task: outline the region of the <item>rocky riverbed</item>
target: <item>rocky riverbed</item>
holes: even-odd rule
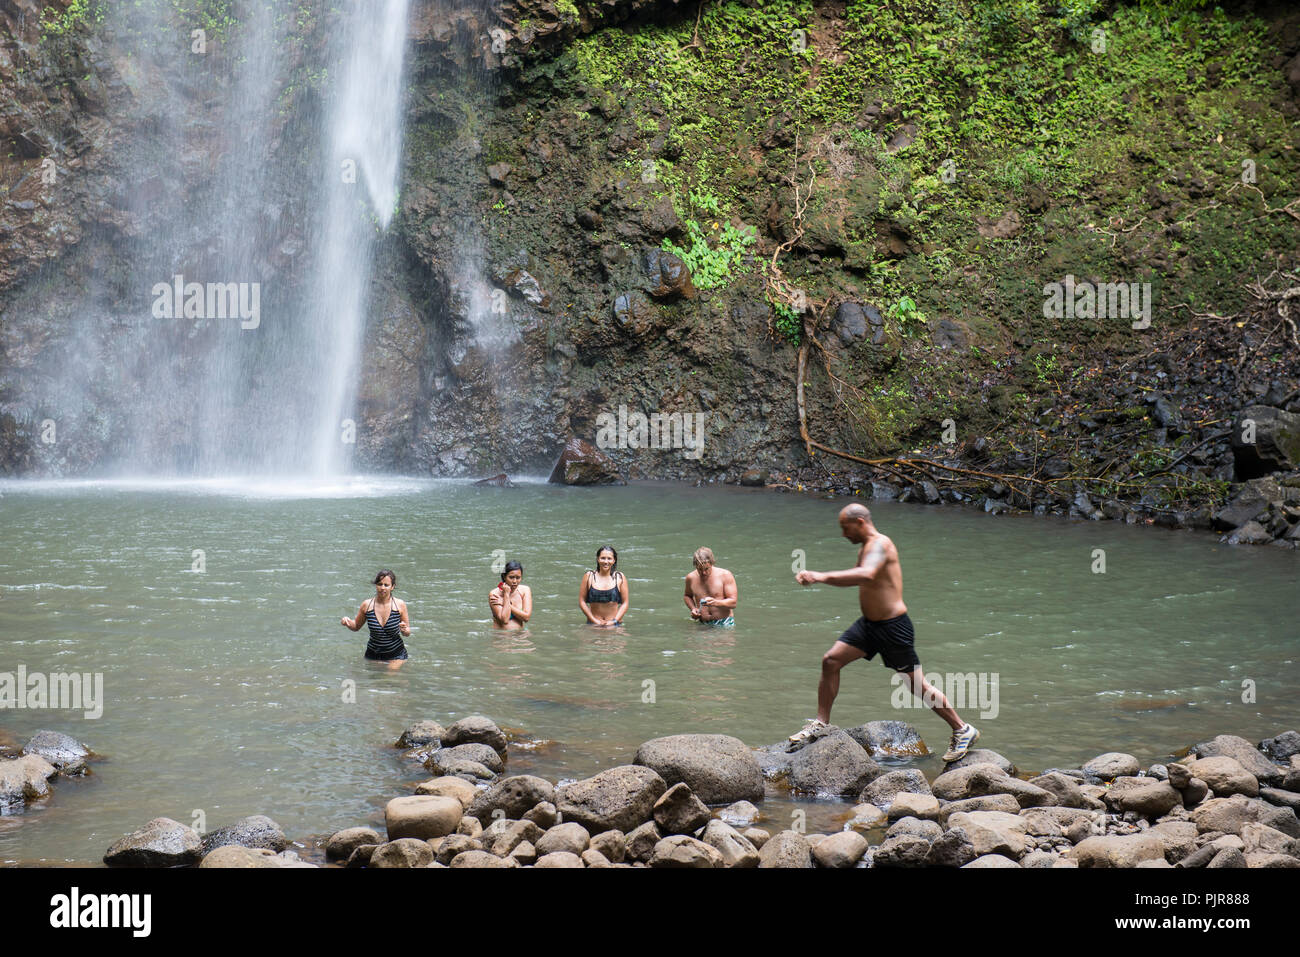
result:
[[[396,745],[436,776],[386,803],[384,831],[362,825],[293,845],[272,819],[258,815],[202,835],[178,821],[158,817],[111,846],[103,858],[109,866],[304,867],[323,856],[326,866],[494,868],[675,867],[701,868],[996,867],[1300,868],[1300,734],[1292,729],[1257,743],[1225,734],[1195,744],[1181,757],[1144,767],[1136,755],[1113,752],[1095,756],[1077,766],[1027,773],[993,750],[975,749],[931,780],[906,762],[929,751],[915,730],[901,721],[876,721],[852,729],[828,728],[800,746],[782,743],[754,748],[723,734],[681,734],[643,742],[631,763],[579,780],[552,782],[533,775],[506,774],[512,738],[485,716],[474,715],[449,725],[423,720],[404,731]],[[847,822],[835,833],[805,833],[797,813],[788,821],[766,816],[763,798],[779,788],[807,797],[843,799]]]

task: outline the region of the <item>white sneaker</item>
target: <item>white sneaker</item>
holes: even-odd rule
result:
[[[792,744],[801,744],[810,741],[818,731],[831,727],[819,719],[813,718],[807,723],[804,728],[795,734],[790,736],[787,740]]]
[[[949,749],[942,757],[944,762],[953,762],[966,755],[970,747],[980,737],[980,733],[973,725],[965,724],[960,731],[954,731],[951,737]]]

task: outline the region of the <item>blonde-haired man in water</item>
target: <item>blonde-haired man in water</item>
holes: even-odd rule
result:
[[[694,570],[685,577],[684,601],[692,618],[702,623],[722,627],[734,626],[734,611],[738,602],[738,587],[734,576],[730,571],[716,566],[712,550],[702,546],[693,553]]]
[[[839,511],[839,523],[844,537],[860,546],[857,564],[853,569],[834,572],[799,571],[795,577],[801,585],[823,583],[841,587],[858,586],[862,616],[823,655],[817,718],[789,739],[793,744],[808,740],[829,723],[831,707],[839,689],[839,671],[853,660],[881,655],[882,663],[905,677],[913,694],[920,696],[953,730],[949,748],[942,758],[947,763],[963,757],[980,734],[977,729],[961,720],[945,696],[925,680],[914,646],[914,629],[902,599],[901,567],[895,543],[873,526],[869,509],[856,502]]]

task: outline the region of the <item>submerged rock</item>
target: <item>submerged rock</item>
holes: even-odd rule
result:
[[[23,755],[39,755],[64,775],[76,775],[86,772],[85,761],[92,753],[89,748],[69,735],[49,730],[38,730],[23,748]]]
[[[152,819],[147,824],[116,842],[107,851],[103,860],[109,867],[170,867],[197,863],[202,857],[202,840],[193,828],[166,817]]]
[[[255,815],[242,819],[231,825],[219,828],[204,835],[202,839],[202,850],[205,855],[220,847],[230,845],[251,848],[269,849],[273,854],[282,851],[289,846],[289,841],[278,824],[268,817],[261,815]]]
[[[43,797],[49,793],[48,779],[54,776],[57,772],[55,767],[39,755],[25,755],[19,758],[8,760],[0,760],[0,809],[23,804],[28,801]]]

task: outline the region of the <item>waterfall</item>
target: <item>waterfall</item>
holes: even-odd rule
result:
[[[13,297],[4,314],[15,341],[39,341],[48,359],[24,375],[22,402],[9,405],[21,422],[57,421],[61,443],[39,448],[49,472],[80,471],[75,442],[99,450],[95,472],[126,475],[336,475],[351,469],[351,426],[376,248],[397,207],[401,161],[404,53],[410,0],[348,0],[343,4],[234,0],[231,22],[220,28],[168,0],[139,0],[132,4],[108,4],[100,29],[128,95],[121,98],[115,205],[127,215],[107,225],[88,224],[78,271],[52,295],[37,281]]]

